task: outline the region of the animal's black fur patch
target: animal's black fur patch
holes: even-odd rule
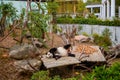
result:
[[[71,46],[71,44],[68,44],[64,46],[64,50],[65,48],[66,50],[70,48]]]
[[[55,57],[55,55],[57,51],[57,48],[52,48],[48,51],[51,53],[52,53],[53,57],[54,59]]]
[[[63,56],[57,55],[56,54],[54,58],[56,59],[56,60],[62,57]]]
[[[48,51],[51,53],[55,53],[57,50],[57,48],[52,48]]]
[[[58,51],[57,53],[57,48],[52,48],[48,51],[54,56],[52,57],[56,59],[56,60],[62,57],[61,54],[60,56]],[[71,44],[68,44],[62,47],[66,50],[68,50],[71,46]],[[68,56],[75,57],[75,55],[70,53],[69,55],[68,53]]]
[[[73,57],[75,57],[75,54],[69,53],[68,52],[68,56]]]

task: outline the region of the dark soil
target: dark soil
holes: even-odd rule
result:
[[[10,58],[9,57],[8,52],[9,54],[9,50],[8,49],[0,48],[0,80],[29,80],[30,78],[30,76],[28,75],[24,76],[26,75],[20,75],[17,71],[13,65],[13,64],[15,60]],[[11,34],[2,41],[0,42],[0,46],[7,48],[10,48],[16,44],[18,43],[14,40],[13,41],[13,36],[14,34],[13,33]],[[19,32],[21,31],[17,30],[14,32],[18,34],[15,34],[17,39],[18,38],[20,37],[18,35],[21,33]],[[5,34],[6,36],[8,33],[8,31],[6,31]],[[0,40],[4,39],[2,38],[4,37],[0,37]]]

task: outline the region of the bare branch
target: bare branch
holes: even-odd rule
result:
[[[118,54],[116,52],[115,55],[111,58],[107,60],[107,64],[108,63],[117,57]]]
[[[34,71],[39,71],[35,68],[34,68],[28,60],[26,60],[28,64]]]
[[[9,33],[0,40],[0,42],[1,42],[9,36],[14,30],[19,24],[20,26],[20,23],[16,25],[15,24],[14,28],[11,29],[11,31],[9,31]]]
[[[0,48],[7,49],[9,50],[11,48],[3,47],[5,46],[0,46]]]

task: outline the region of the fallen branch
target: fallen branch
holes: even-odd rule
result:
[[[86,48],[82,48],[81,55],[80,53],[79,60],[84,53],[84,49]]]
[[[89,55],[87,55],[82,57],[78,60],[80,61],[84,58],[89,57]]]
[[[15,38],[12,39],[20,43],[20,41]]]
[[[79,66],[80,66],[88,70],[88,71],[92,71],[91,68],[88,67],[84,65],[80,64]]]
[[[28,65],[35,71],[39,71],[37,69],[33,67],[29,61],[27,60]]]
[[[106,60],[110,59],[111,57],[115,55],[116,54],[113,54],[105,56]]]
[[[7,49],[9,50],[11,48],[3,47],[5,46],[0,46],[0,48]]]
[[[117,57],[117,55],[119,54],[115,53],[115,56],[107,60],[107,64],[108,63]]]

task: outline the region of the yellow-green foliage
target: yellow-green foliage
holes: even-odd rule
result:
[[[55,24],[54,23],[52,30],[53,28],[53,32],[57,33],[58,32],[62,32],[62,29]]]
[[[84,32],[81,34],[88,37],[90,35],[88,34],[85,32]]]

